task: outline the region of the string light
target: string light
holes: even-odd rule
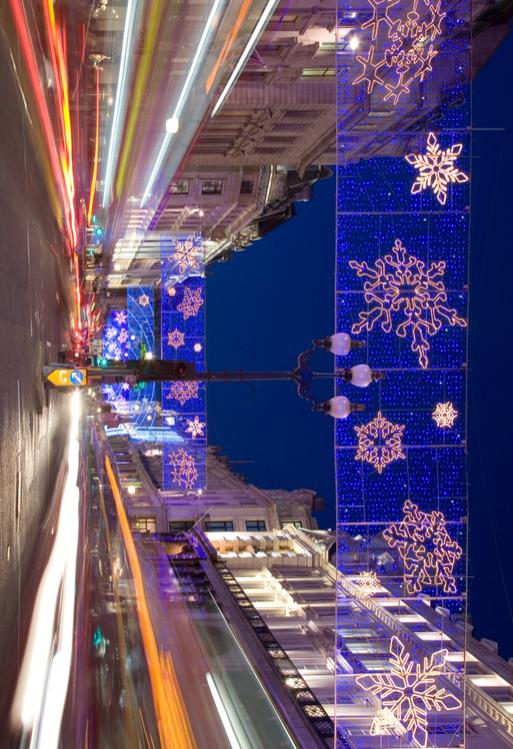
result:
[[[390,712],[392,716],[404,726],[417,746],[423,748],[428,746],[428,715],[430,711],[437,712],[459,710],[463,707],[462,702],[453,694],[437,684],[437,680],[445,674],[445,663],[449,652],[445,649],[438,650],[424,658],[422,663],[413,662],[403,643],[397,636],[392,636],[390,643],[390,673],[380,674],[360,674],[355,678],[358,685],[380,699],[384,709]],[[383,717],[381,709],[374,719],[371,729],[371,735],[382,735]],[[389,720],[387,726],[393,730],[393,722]]]
[[[461,142],[446,149],[441,149],[435,133],[429,132],[425,154],[410,154],[405,156],[407,162],[415,167],[419,173],[411,189],[412,194],[416,194],[430,187],[441,205],[446,205],[449,184],[469,182],[468,176],[454,165],[463,148]]]
[[[403,562],[405,587],[408,594],[419,593],[424,587],[431,586],[440,587],[446,593],[457,593],[456,582],[453,574],[456,563],[462,556],[462,549],[458,543],[451,538],[447,530],[444,514],[438,511],[424,512],[413,502],[407,500],[403,506],[404,516],[400,523],[393,523],[382,533],[390,548],[397,550]]]
[[[199,385],[198,382],[183,381],[179,381],[171,383],[167,397],[169,399],[175,399],[183,406],[188,401],[198,397],[198,389]]]
[[[189,433],[192,439],[196,439],[196,437],[203,437],[204,435],[205,422],[201,422],[198,416],[196,415],[193,420],[187,418],[187,428],[184,430]]]
[[[359,323],[352,325],[352,332],[359,335],[363,330],[371,331],[378,322],[385,334],[394,330],[399,337],[404,338],[408,335],[412,338],[411,349],[417,354],[420,366],[426,368],[429,362],[427,353],[431,347],[428,338],[436,335],[441,329],[444,322],[452,326],[466,327],[466,321],[457,314],[456,310],[448,307],[446,303],[448,298],[442,279],[447,265],[444,261],[433,262],[428,266],[421,260],[407,252],[400,239],[396,239],[391,253],[375,261],[374,267],[370,267],[367,262],[350,261],[349,266],[356,271],[358,276],[368,279],[364,282],[365,300],[370,307],[359,314]],[[402,313],[403,321],[394,327],[394,316],[398,313]]]
[[[450,428],[453,426],[459,412],[454,408],[453,404],[450,402],[441,402],[437,404],[432,414],[432,417],[436,424],[439,428]]]
[[[355,426],[355,430],[358,436],[358,447],[354,460],[361,460],[371,464],[380,474],[392,462],[398,459],[404,459],[405,455],[402,448],[402,437],[405,426],[391,423],[379,411],[375,418],[364,426]]]
[[[202,291],[200,287],[193,288],[189,287],[185,287],[182,301],[177,305],[177,309],[182,313],[184,319],[186,320],[191,317],[195,317],[198,313],[200,308],[204,303],[202,295]]]
[[[183,332],[175,328],[173,331],[168,332],[167,336],[167,340],[168,346],[172,347],[176,350],[181,347],[185,345],[185,337]]]
[[[198,473],[194,457],[181,447],[179,449],[170,453],[169,458],[169,462],[172,467],[172,479],[175,484],[182,488],[191,489],[195,486],[198,478]]]

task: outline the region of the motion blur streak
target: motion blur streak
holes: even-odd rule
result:
[[[219,69],[229,53],[242,24],[245,19],[252,4],[252,0],[244,0],[238,14],[233,27],[225,42],[217,60],[207,79],[205,87],[206,93],[209,93]]]
[[[219,715],[232,749],[241,749],[234,730],[229,719],[229,717],[218,690],[210,673],[206,673],[206,679]]]
[[[256,44],[266,25],[267,21],[277,4],[279,0],[269,0],[263,11],[237,63],[228,80],[228,81],[211,113],[211,118],[215,116],[223,104],[231,90]]]
[[[142,573],[134,541],[125,510],[117,481],[108,456],[105,456],[105,466],[115,503],[121,530],[132,573],[137,601],[137,610],[143,645],[148,666],[161,746],[165,749],[196,749],[189,719],[171,658],[168,653],[160,653],[153,628],[143,581]]]
[[[87,217],[87,222],[90,226],[93,212],[94,202],[96,187],[98,163],[99,141],[100,109],[100,90],[99,86],[100,80],[100,69],[98,65],[96,67],[96,89],[95,104],[96,108],[95,131],[95,137],[94,156],[89,198]]]
[[[11,713],[11,720],[14,726],[30,734],[30,747],[53,749],[58,746],[60,729],[70,676],[75,605],[75,584],[79,526],[79,492],[78,485],[79,463],[79,426],[81,410],[81,396],[79,391],[74,391],[70,398],[70,426],[66,468],[67,474],[60,505],[54,544],[38,589],[28,637]]]
[[[138,66],[134,91],[131,99],[127,125],[124,137],[116,182],[116,198],[120,195],[125,178],[131,149],[142,98],[145,91],[148,77],[150,70],[164,6],[164,0],[152,0],[150,5],[146,38],[141,61]]]
[[[134,40],[134,31],[138,5],[138,0],[128,0],[123,37],[117,88],[110,137],[105,175],[105,182],[102,205],[104,208],[110,203],[115,166],[118,154],[127,92],[127,82],[131,48]]]
[[[9,0],[12,15],[19,43],[23,56],[32,91],[38,111],[48,151],[52,171],[61,197],[62,205],[67,205],[67,192],[56,147],[55,139],[37,65],[35,54],[23,6],[22,0]],[[69,244],[73,244],[73,232],[69,224],[68,212],[64,211]],[[62,216],[57,217],[62,221]]]
[[[223,0],[215,0],[209,14],[183,87],[171,119],[175,119],[179,121],[186,99],[192,84],[196,76],[198,67],[204,54],[208,38],[211,31],[218,10]],[[172,133],[166,132],[164,137],[141,202],[141,208],[144,207],[151,194],[153,187],[165,158],[172,137]]]
[[[60,114],[60,122],[63,145],[60,150],[60,156],[68,198],[67,204],[69,213],[68,220],[72,233],[72,247],[76,246],[77,241],[75,209],[74,204],[75,191],[73,167],[73,154],[69,100],[69,85],[66,61],[66,36],[63,28],[57,26],[54,11],[53,0],[47,0],[44,4],[45,21],[52,66],[56,83],[57,103],[57,108]]]

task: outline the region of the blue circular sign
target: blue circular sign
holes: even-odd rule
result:
[[[72,370],[69,375],[69,379],[71,384],[76,385],[82,385],[84,381],[84,374],[82,371],[78,370]]]

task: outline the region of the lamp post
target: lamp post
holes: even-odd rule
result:
[[[312,355],[319,350],[328,351],[338,356],[345,356],[352,350],[364,347],[363,343],[351,340],[347,333],[338,333],[323,339],[315,339],[310,347],[298,355],[296,365],[292,370],[278,371],[197,371],[193,363],[181,361],[170,361],[158,359],[149,356],[140,360],[131,360],[118,364],[108,362],[106,366],[99,368],[88,368],[89,379],[112,377],[122,378],[135,377],[136,382],[181,381],[212,382],[283,381],[291,381],[295,383],[298,395],[309,403],[313,411],[321,412],[339,419],[346,418],[352,411],[364,411],[363,404],[353,403],[344,395],[336,396],[324,401],[317,401],[311,394],[313,381],[323,379],[338,379],[357,387],[366,387],[373,382],[382,378],[384,374],[373,370],[366,364],[359,364],[349,368],[335,369],[329,372],[313,371],[311,364]]]

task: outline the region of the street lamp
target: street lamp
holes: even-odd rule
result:
[[[313,410],[340,419],[346,418],[352,411],[364,411],[364,405],[351,403],[346,396],[337,396],[325,401],[317,401],[311,394],[313,381],[320,379],[337,379],[357,387],[368,387],[372,382],[383,378],[383,373],[372,370],[367,364],[357,364],[350,368],[337,368],[329,372],[317,372],[312,369],[311,358],[317,350],[329,351],[338,356],[345,356],[352,350],[364,347],[363,343],[351,340],[347,333],[337,333],[326,338],[313,340],[311,347],[298,355],[295,368],[287,371],[226,371],[222,372],[206,371],[197,372],[193,362],[172,361],[150,358],[141,350],[142,358],[138,360],[129,360],[122,364],[109,365],[101,369],[89,369],[90,377],[122,376],[124,381],[129,376],[134,376],[137,382],[165,381],[232,382],[290,380],[296,384],[297,392],[300,397],[308,402]]]

